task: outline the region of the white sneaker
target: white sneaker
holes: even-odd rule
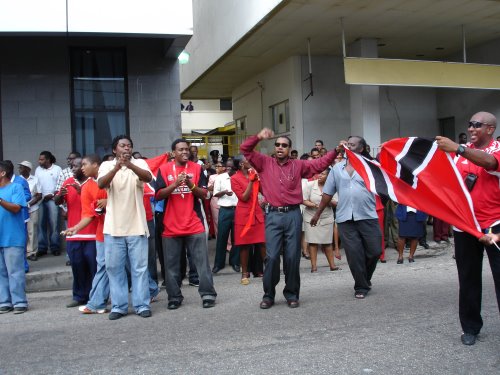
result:
[[[84,314],[103,314],[107,312],[107,310],[105,309],[100,309],[94,310],[90,309],[86,306],[79,306],[78,310]]]

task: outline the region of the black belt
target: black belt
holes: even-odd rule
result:
[[[268,211],[272,211],[281,212],[281,213],[286,212],[300,208],[300,205],[296,204],[297,205],[292,205],[276,207],[276,206],[267,205],[267,209]]]
[[[220,208],[231,209],[235,209],[235,206],[220,206]]]

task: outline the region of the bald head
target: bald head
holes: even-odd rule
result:
[[[472,116],[471,120],[475,121],[479,121],[484,123],[495,127],[496,129],[497,121],[496,117],[492,114],[488,112],[486,112],[480,111],[482,112],[478,112]]]

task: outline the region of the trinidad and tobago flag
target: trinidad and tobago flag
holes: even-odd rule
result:
[[[433,139],[410,137],[394,139],[383,144],[378,162],[346,150],[347,156],[351,165],[363,179],[368,189],[378,195],[425,212],[479,238],[484,236],[475,217],[472,200],[466,187],[450,155],[438,149],[436,143]]]

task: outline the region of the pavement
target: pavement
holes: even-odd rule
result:
[[[59,256],[53,256],[50,253],[41,257],[36,261],[29,261],[30,268],[30,272],[26,274],[26,288],[27,292],[39,292],[71,289],[73,281],[71,267],[66,265],[66,258],[63,253]],[[452,245],[444,242],[438,244],[433,241],[428,241],[431,248],[427,250],[420,246],[417,248],[416,259],[421,258],[437,256],[445,252],[449,252]],[[213,265],[213,260],[215,256],[215,250],[216,240],[212,239],[208,241],[208,245],[210,264]],[[386,260],[391,261],[397,258],[397,252],[392,247],[385,250],[387,254]],[[232,272],[230,267],[227,267],[220,272],[222,274]],[[309,262],[303,262],[300,267],[305,268],[310,267]],[[324,258],[322,254],[318,254],[318,260],[320,265]],[[160,270],[160,266],[158,262],[158,270]]]
[[[183,285],[184,302],[178,310],[166,310],[166,293],[162,291],[159,301],[151,305],[153,316],[147,320],[136,316],[130,308],[129,315],[117,321],[109,321],[107,315],[82,315],[76,310],[64,307],[71,298],[71,290],[65,290],[28,294],[30,310],[22,315],[0,314],[0,374],[175,374],[434,374],[445,375],[470,374],[487,375],[500,373],[500,320],[489,264],[485,257],[483,285],[483,329],[476,345],[468,347],[461,344],[458,316],[458,291],[456,270],[450,246],[433,244],[430,250],[417,249],[415,263],[396,264],[397,255],[394,249],[387,249],[387,264],[379,264],[372,280],[373,288],[365,300],[355,300],[353,296],[353,281],[343,254],[338,264],[343,270],[330,272],[324,256],[320,253],[318,273],[311,274],[309,261],[301,260],[301,306],[295,309],[288,308],[282,294],[283,274],[279,285],[276,303],[270,310],[261,310],[258,305],[262,297],[262,281],[253,277],[249,286],[239,284],[240,276],[227,267],[213,279],[218,294],[216,307],[203,310],[197,288]],[[50,269],[67,271],[62,264],[64,257],[49,257],[42,262],[57,262],[58,266]],[[49,268],[36,272],[51,274]]]

